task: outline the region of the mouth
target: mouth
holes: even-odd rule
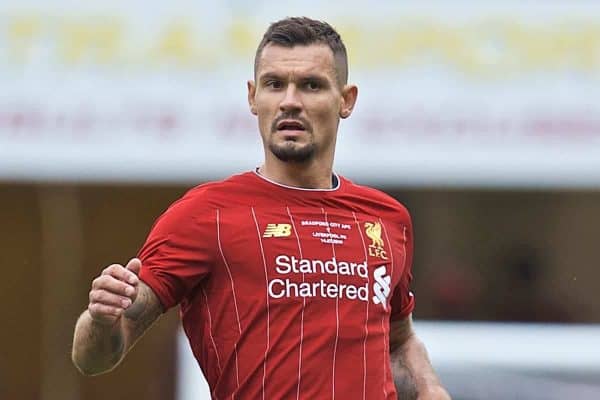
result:
[[[283,120],[276,124],[276,131],[286,135],[287,136],[296,136],[301,134],[307,130],[304,125],[301,121],[295,120]]]

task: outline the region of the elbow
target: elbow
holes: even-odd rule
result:
[[[82,375],[87,376],[94,376],[103,374],[112,370],[116,365],[116,363],[112,363],[109,365],[99,365],[87,362],[75,353],[73,353],[71,358],[74,366]]]
[[[99,372],[81,365],[75,364],[75,366],[80,373],[85,376],[92,376],[97,375],[100,373]]]
[[[88,376],[92,376],[97,374],[97,370],[96,372],[91,366],[87,365],[79,360],[78,359],[74,353],[71,358],[73,364],[78,371],[83,375]]]
[[[74,363],[75,366],[80,373],[85,376],[94,376],[103,374],[112,370],[112,368],[102,369],[87,365]]]
[[[75,367],[82,375],[89,376],[97,375],[99,372],[90,365],[87,364],[82,360],[74,353],[73,352],[71,359]]]
[[[436,385],[428,388],[419,392],[419,397],[418,395],[417,400],[425,399],[432,400],[451,400],[449,393],[440,385]]]

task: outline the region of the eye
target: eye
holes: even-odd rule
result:
[[[312,91],[316,91],[320,89],[321,87],[321,85],[316,81],[310,80],[305,83],[305,87],[309,90]]]
[[[271,79],[265,82],[265,86],[274,89],[280,89],[283,87],[283,83],[279,80]]]

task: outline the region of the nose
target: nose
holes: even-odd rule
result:
[[[302,103],[299,97],[299,94],[295,84],[289,84],[286,89],[285,94],[280,103],[280,112],[296,112],[301,111],[302,107]]]

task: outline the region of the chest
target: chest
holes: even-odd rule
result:
[[[303,207],[278,207],[266,208],[240,207],[221,211],[218,223],[218,256],[223,262],[224,269],[217,269],[214,273],[217,280],[220,274],[225,280],[225,272],[244,282],[244,286],[258,295],[267,295],[274,304],[306,300],[326,302],[336,298],[358,304],[367,302],[383,306],[387,303],[405,267],[407,255],[406,226],[386,219],[379,215],[354,212],[350,210]]]

